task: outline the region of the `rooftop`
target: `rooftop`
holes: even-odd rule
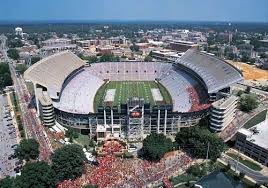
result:
[[[235,96],[233,94],[232,96],[225,98],[223,98],[213,103],[213,107],[218,108],[224,109],[228,108],[228,106],[234,102],[239,98]]]
[[[169,42],[174,43],[178,43],[188,45],[194,45],[192,46],[198,45],[193,42],[189,41],[175,40],[173,40]]]
[[[258,129],[259,133],[255,134],[252,134],[251,139],[250,137],[251,142],[255,143],[255,144],[264,148],[268,149],[268,138],[267,140],[268,132],[268,119],[266,119],[266,120],[260,123],[253,127],[252,128],[253,130],[255,126],[257,131]]]
[[[266,120],[256,125],[249,129],[245,129],[243,128],[239,130],[239,132],[247,136],[247,140],[263,148],[268,149],[268,138],[267,140],[268,134],[268,119],[266,119]],[[253,130],[257,130],[255,132],[255,134]]]

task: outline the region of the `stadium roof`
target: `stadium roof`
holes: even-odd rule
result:
[[[43,59],[36,63],[30,67],[25,71],[24,76],[26,80],[30,80],[35,83],[47,88],[48,93],[51,98],[58,98],[57,92],[60,92],[63,84],[68,75],[81,67],[85,64],[81,59],[71,52],[65,51],[53,55]]]
[[[223,60],[205,53],[200,52],[196,49],[189,49],[181,58],[176,61],[178,63],[192,70],[198,74],[206,84],[208,91],[208,93],[213,93],[217,92],[222,89],[228,87],[233,84],[243,80],[243,77],[241,72],[233,66]]]

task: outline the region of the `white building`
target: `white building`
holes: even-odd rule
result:
[[[238,98],[235,96],[231,96],[227,98],[224,98],[213,103],[212,106],[210,120],[210,128],[215,131],[221,131],[228,125],[232,122],[235,117],[235,111],[237,106]]]
[[[256,125],[249,129],[241,128],[238,132],[236,136],[236,140],[235,147],[241,152],[242,152],[248,156],[261,163],[264,165],[268,166],[268,138],[267,140],[268,132],[268,119],[266,119],[266,120]]]
[[[16,27],[15,30],[15,34],[18,35],[22,36],[23,35],[23,31],[21,27]]]

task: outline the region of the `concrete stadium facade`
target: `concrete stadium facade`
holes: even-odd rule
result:
[[[187,127],[195,125],[201,118],[209,114],[211,103],[222,98],[221,92],[228,93],[232,84],[243,80],[242,74],[235,68],[223,61],[199,52],[195,50],[188,50],[185,55],[181,58],[170,63],[158,62],[105,62],[88,65],[75,55],[70,52],[62,52],[44,59],[34,65],[27,70],[24,75],[25,79],[33,82],[35,90],[37,108],[44,125],[50,126],[57,122],[67,127],[71,127],[80,130],[82,133],[96,136],[99,141],[110,136],[125,138],[129,140],[141,140],[148,134],[152,132],[161,133],[168,135],[177,133],[181,127]],[[132,81],[144,81],[153,80],[162,84],[169,92],[173,100],[173,104],[152,105],[144,102],[143,98],[129,98],[126,104],[114,105],[105,105],[94,108],[94,98],[97,91],[103,84],[110,80],[121,81],[125,80]],[[202,66],[207,67],[203,70]],[[203,104],[194,104],[198,102]]]

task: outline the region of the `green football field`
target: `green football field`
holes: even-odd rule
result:
[[[104,101],[106,94],[107,90],[112,89],[116,89],[114,100],[113,104],[114,106],[119,105],[122,103],[126,103],[128,98],[133,97],[135,97],[144,98],[145,102],[149,103],[152,105],[156,105],[156,103],[153,98],[151,91],[151,88],[157,88],[160,90],[161,94],[163,97],[163,103],[167,104],[171,104],[172,103],[172,99],[168,91],[159,83],[157,83],[153,81],[111,81],[107,83],[106,83],[98,90],[96,95],[95,96],[94,103],[95,109],[99,106],[100,106],[104,105]]]

